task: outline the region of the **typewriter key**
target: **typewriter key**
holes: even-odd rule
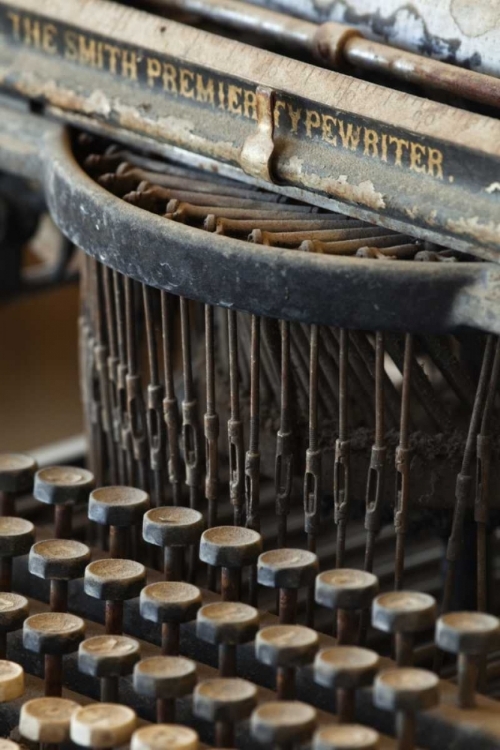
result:
[[[218,646],[219,676],[224,677],[236,677],[237,646],[253,640],[257,632],[259,623],[259,613],[254,607],[240,602],[218,602],[203,606],[197,613],[196,634],[198,638]]]
[[[84,579],[84,589],[86,594],[106,602],[105,615],[105,623],[106,633],[120,635],[123,628],[123,601],[138,597],[146,581],[146,569],[142,564],[128,559],[102,559],[89,564],[85,570]]]
[[[319,646],[319,641],[317,632],[309,628],[297,625],[279,625],[264,628],[258,632],[255,644],[255,653],[258,660],[276,669],[276,687],[278,698],[282,700],[293,700],[295,696],[295,680],[296,668],[304,666],[312,662]]]
[[[310,586],[314,581],[319,571],[319,562],[316,554],[303,550],[286,548],[268,551],[260,555],[257,565],[257,579],[260,584],[269,587],[279,589],[279,618],[281,624],[293,624],[296,620],[297,599],[298,589]]]
[[[78,652],[78,667],[81,672],[100,679],[100,702],[117,702],[119,694],[119,678],[131,674],[135,665],[140,660],[140,650],[139,643],[132,638],[118,635],[108,635],[104,636],[96,636],[85,640],[80,644]]]
[[[54,539],[36,543],[31,547],[28,564],[30,573],[38,577],[50,581],[50,607],[53,612],[66,612],[68,607],[68,581],[83,577],[86,565],[90,562],[90,549],[84,544],[74,540]]]
[[[85,624],[81,618],[70,614],[53,612],[33,615],[25,620],[23,627],[23,644],[26,649],[43,655],[45,663],[45,696],[61,697],[63,674],[63,656],[76,651],[80,643],[84,638]]]
[[[179,651],[180,631],[180,624],[194,619],[201,605],[202,600],[200,590],[194,585],[181,582],[152,583],[141,590],[140,597],[140,610],[141,616],[148,620],[161,624],[161,646],[163,655],[178,655]]]
[[[246,566],[254,565],[262,549],[262,536],[257,532],[243,527],[222,526],[209,529],[202,533],[200,544],[200,560],[214,567],[221,567],[221,596],[224,601],[239,601],[241,592],[241,569]]]

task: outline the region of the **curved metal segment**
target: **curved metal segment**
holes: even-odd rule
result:
[[[300,251],[266,247],[206,232],[158,216],[132,206],[107,192],[84,173],[73,156],[68,132],[48,119],[2,108],[2,126],[0,130],[0,168],[43,181],[47,203],[54,219],[63,232],[77,245],[106,264],[147,284],[208,303],[278,318],[368,330],[401,330],[417,332],[448,332],[465,325],[500,334],[500,267],[490,263],[466,263],[448,264],[378,261],[308,254]]]
[[[62,139],[54,133],[49,139],[44,171],[48,205],[54,219],[64,233],[86,252],[119,271],[147,284],[211,304],[240,309],[260,315],[368,330],[396,330],[445,332],[461,326],[474,326],[500,333],[500,318],[495,290],[500,283],[500,270],[491,264],[463,263],[450,265],[376,261],[318,256],[292,250],[272,249],[209,233],[157,216],[129,205],[104,190],[83,172],[72,155],[68,135]]]

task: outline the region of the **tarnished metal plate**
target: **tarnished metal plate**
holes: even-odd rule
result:
[[[83,115],[162,144],[168,143],[230,165],[241,166],[241,152],[247,138],[256,132],[256,89],[259,84],[275,92],[274,119],[275,145],[273,173],[275,181],[302,188],[317,196],[342,202],[346,213],[368,212],[391,226],[412,225],[415,232],[463,250],[474,248],[485,257],[495,257],[500,244],[500,223],[496,215],[499,197],[500,125],[498,121],[340,75],[101,0],[53,0],[41,16],[37,0],[14,0],[0,4],[0,83],[4,88],[52,105],[69,116]],[[107,36],[95,33],[97,17]]]

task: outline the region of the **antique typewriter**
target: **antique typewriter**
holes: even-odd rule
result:
[[[2,296],[70,279],[77,259],[81,304],[77,331],[87,454],[40,466],[29,454],[0,454],[0,749],[71,746],[141,750],[194,750],[205,747],[335,750],[500,749],[499,453],[500,293],[500,79],[498,3],[353,0],[220,0],[11,0],[0,3],[0,202]],[[64,236],[54,267],[29,279],[20,264],[21,250],[47,211]]]

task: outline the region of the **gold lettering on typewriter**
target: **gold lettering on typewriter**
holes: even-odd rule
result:
[[[193,101],[238,117],[256,120],[256,90],[209,71],[194,70],[185,64],[178,64],[145,51],[134,50],[119,44],[97,39],[95,35],[65,28],[54,23],[38,19],[32,15],[5,9],[5,17],[10,27],[10,33],[15,42],[51,55],[59,55],[68,61],[132,81],[139,81],[152,90],[159,90],[170,96]],[[308,108],[305,101],[292,102],[277,95],[275,102],[275,128],[294,136],[318,141],[338,150],[356,153],[361,157],[379,161],[389,167],[408,170],[439,180],[444,180],[444,154],[440,149],[413,139],[409,133],[393,133],[374,123],[364,125],[346,113],[321,111],[316,108]]]

